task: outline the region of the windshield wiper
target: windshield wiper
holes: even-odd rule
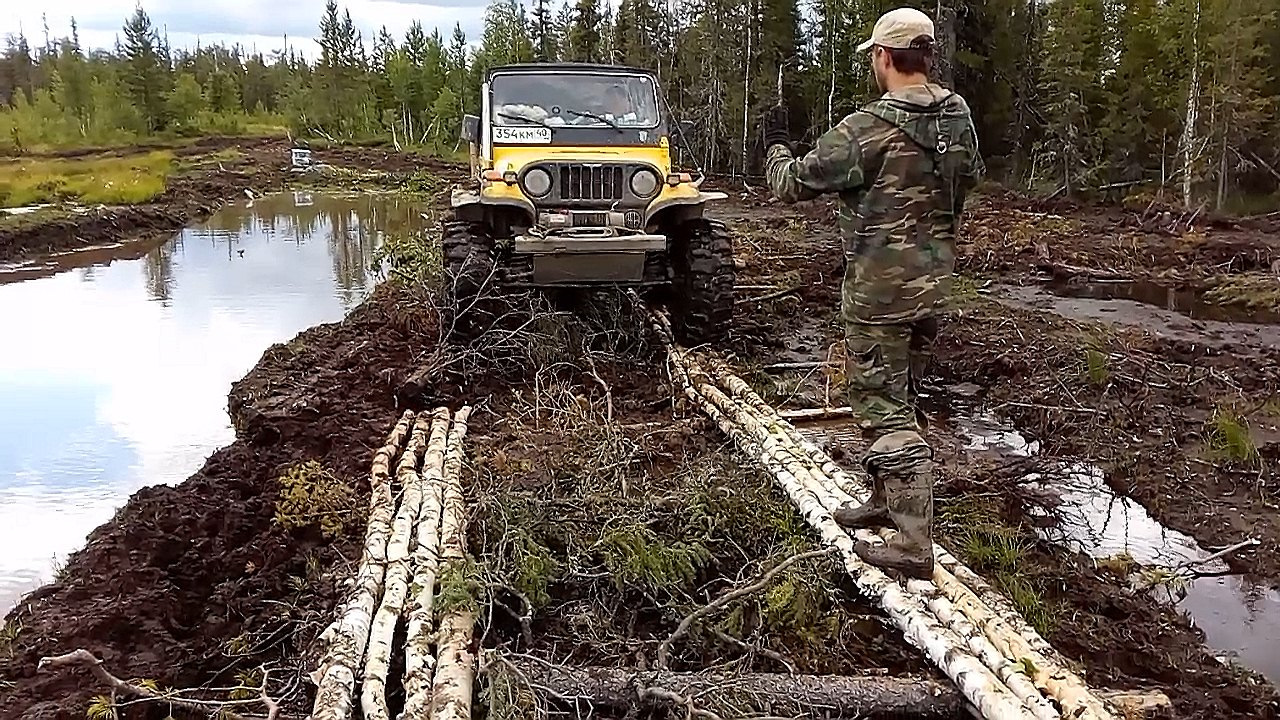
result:
[[[500,117],[513,120],[521,120],[527,122],[536,124],[545,127],[551,127],[544,120],[526,115],[509,113],[499,111],[496,114]]]
[[[585,117],[597,120],[606,124],[620,133],[623,132],[622,128],[613,121],[601,115],[587,111],[581,111],[573,109],[567,109],[566,112],[573,115],[581,117]]]

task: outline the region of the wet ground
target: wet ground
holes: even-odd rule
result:
[[[0,658],[0,716],[27,719],[79,716],[94,689],[86,676],[34,673],[40,655],[87,646],[123,677],[154,677],[173,687],[226,687],[237,673],[268,664],[285,708],[305,715],[315,637],[330,615],[360,538],[358,508],[351,529],[331,539],[314,526],[286,529],[275,522],[281,473],[305,459],[319,462],[342,496],[362,507],[367,457],[400,409],[468,399],[482,404],[474,420],[472,545],[497,582],[517,587],[534,605],[530,638],[519,627],[520,602],[513,594],[490,594],[482,643],[531,651],[556,661],[629,665],[643,661],[687,612],[813,538],[756,473],[725,454],[725,440],[698,419],[671,424],[672,405],[660,358],[636,318],[620,311],[585,329],[551,313],[518,343],[438,352],[436,317],[420,294],[386,283],[341,323],[322,325],[270,349],[228,396],[237,438],[182,484],[141,490],[72,557],[60,577],[29,596],[6,620],[20,629]],[[981,522],[1016,540],[1021,551],[1012,570],[969,554],[962,559],[1021,595],[1050,640],[1100,687],[1165,691],[1175,718],[1275,718],[1280,704],[1265,678],[1220,662],[1230,652],[1261,673],[1273,674],[1271,585],[1280,580],[1274,462],[1280,451],[1264,432],[1278,375],[1271,349],[1224,332],[1218,343],[1151,333],[1155,322],[1120,323],[1050,311],[1000,293],[1040,285],[1042,277],[1116,280],[1116,272],[1186,290],[1223,270],[1259,273],[1275,259],[1265,230],[1244,225],[1185,227],[1137,212],[1050,207],[995,195],[980,202],[961,245],[962,282],[944,319],[933,376],[939,401],[929,436],[939,451],[940,540],[962,554],[971,549],[954,510],[977,502]],[[784,207],[737,188],[720,214],[732,224],[744,289],[729,350],[747,378],[779,404],[792,409],[839,401],[839,245],[829,204]],[[929,666],[833,573],[810,567],[687,639],[676,660],[687,669],[726,663],[752,671],[777,671],[776,657],[819,673],[864,669],[928,674]],[[1250,537],[1263,543],[1222,558],[1232,578],[1199,578],[1179,605],[1134,590],[1135,564],[1115,562],[1117,549],[1168,566]],[[1257,454],[1237,459],[1221,455],[1230,426],[1212,420],[1224,408],[1241,413]],[[1047,472],[1084,463],[1103,474],[1082,473],[1070,487]],[[420,382],[422,365],[443,360],[452,367]],[[1054,493],[1027,488],[1035,472]],[[1237,592],[1244,574],[1262,591]]]
[[[235,204],[164,242],[64,253],[0,269],[0,337],[18,338],[0,358],[0,522],[0,608],[7,610],[22,594],[47,581],[90,530],[109,519],[133,492],[146,485],[178,483],[199,468],[213,451],[235,440],[226,409],[226,389],[252,367],[266,348],[314,325],[339,320],[369,294],[376,279],[370,263],[385,234],[405,234],[421,227],[420,204],[390,196],[317,194],[295,191]]]

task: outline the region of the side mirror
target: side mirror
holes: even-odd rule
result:
[[[469,143],[478,143],[480,132],[480,117],[468,114],[463,117],[460,130],[461,139]]]
[[[692,132],[696,124],[691,120],[684,119],[679,121],[678,125],[680,133],[686,135]]]

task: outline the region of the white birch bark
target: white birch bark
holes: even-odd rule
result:
[[[444,418],[433,422],[423,464],[424,500],[416,528],[416,545],[413,558],[414,572],[409,608],[403,684],[406,698],[399,720],[420,720],[427,717],[430,709],[431,687],[435,666],[435,657],[432,651],[434,623],[433,615],[435,584],[439,563],[441,522],[443,509],[443,463],[450,427],[446,412]]]
[[[389,720],[386,692],[394,632],[408,591],[409,557],[414,528],[420,510],[423,493],[423,483],[417,468],[426,444],[426,435],[430,428],[432,418],[423,415],[418,418],[407,446],[397,465],[397,479],[402,491],[400,506],[395,515],[387,548],[387,563],[382,600],[373,619],[368,646],[362,687],[361,704],[365,720]],[[448,410],[443,409],[443,421],[448,423]],[[433,417],[439,421],[441,410],[437,410]]]
[[[958,580],[941,590],[927,582],[913,581],[914,589],[926,599],[933,614],[938,615],[1006,683],[1036,717],[1056,717],[1056,713],[1024,676],[1015,673],[1013,659],[1025,658],[1037,668],[1035,684],[1071,708],[1070,716],[1107,718],[1120,716],[1113,706],[1094,697],[1079,679],[1069,672],[1058,654],[1037,652],[1049,645],[1015,612],[996,612],[985,607],[975,594],[965,589],[972,601],[956,605],[952,595],[957,593]],[[673,363],[686,385],[686,395],[704,393],[703,403],[693,396],[689,397],[719,422],[728,415],[752,428],[761,445],[772,450],[774,463],[791,462],[793,475],[809,475],[826,488],[809,487],[810,493],[828,512],[854,496],[859,502],[866,499],[865,483],[858,483],[844,473],[827,455],[802,437],[723,363],[711,361],[714,375],[735,396],[733,400],[704,383],[692,381],[687,368],[694,363],[685,350],[672,347]],[[857,537],[868,542],[880,542],[873,534],[863,531]],[[963,568],[950,554],[939,548],[946,559]],[[664,328],[658,327],[665,339],[671,337]],[[1006,600],[1001,610],[1012,610]],[[778,451],[791,456],[779,459]],[[1020,622],[1010,622],[1010,613]],[[968,576],[978,577],[966,568]]]
[[[973,627],[981,629],[986,641],[971,638],[970,644],[993,672],[1008,682],[1006,666],[1026,660],[1033,669],[1031,675],[1037,687],[1061,702],[1069,717],[1111,718],[1120,716],[1119,711],[1111,704],[1093,694],[1078,676],[1069,670],[1066,662],[1001,596],[997,611],[986,605],[972,589],[966,587],[943,567],[936,566],[934,583],[916,581],[911,584],[922,596],[934,598],[940,591],[948,600],[944,612],[952,621],[937,615],[964,636],[966,629],[958,625],[961,616]],[[822,451],[804,438],[723,362],[710,361],[714,376],[741,402],[768,419],[770,424],[761,426],[763,432],[780,435],[778,447],[787,449],[820,480],[829,484],[828,491],[815,493],[830,512],[849,500],[865,502],[869,495],[865,483],[852,479]],[[1046,708],[1039,692],[1032,693],[1026,684],[1015,678],[1011,688],[1033,712],[1044,713]],[[968,578],[979,578],[943,548],[935,544],[935,557],[963,571]],[[985,595],[1000,597],[983,581],[981,587]],[[869,533],[858,532],[858,538],[870,542],[878,541]],[[945,607],[931,599],[930,608]]]
[[[406,411],[390,433],[384,445],[375,453],[371,466],[370,483],[371,487],[369,517],[364,549],[352,589],[337,618],[322,634],[321,640],[329,646],[320,666],[310,676],[318,686],[311,716],[314,720],[345,720],[351,716],[356,671],[363,659],[371,625],[373,610],[381,596],[386,563],[386,549],[394,507],[389,480],[389,465],[408,435],[414,418],[414,412]]]
[[[1015,695],[976,658],[966,650],[963,641],[941,625],[920,603],[880,570],[863,562],[853,550],[853,541],[832,519],[828,511],[810,489],[817,489],[811,475],[801,470],[801,476],[809,475],[808,483],[801,479],[772,452],[756,441],[705,393],[715,397],[718,390],[693,378],[697,369],[687,367],[677,348],[672,355],[677,378],[682,383],[685,395],[708,415],[744,451],[757,458],[774,477],[811,526],[818,530],[825,545],[838,549],[846,569],[864,595],[880,604],[908,641],[923,651],[957,686],[988,720],[1025,719],[1033,718]],[[717,398],[728,399],[721,392]]]
[[[1183,199],[1185,208],[1190,209],[1192,201],[1194,158],[1194,146],[1196,142],[1195,127],[1198,120],[1198,107],[1200,90],[1199,43],[1199,32],[1201,13],[1201,2],[1197,0],[1196,2],[1191,31],[1192,56],[1183,131],[1181,140],[1183,157]]]
[[[436,669],[432,684],[430,716],[433,720],[469,720],[475,671],[475,656],[471,648],[474,631],[475,614],[470,608],[459,608],[445,616],[441,621]],[[450,433],[444,463],[444,484],[440,558],[443,563],[463,563],[466,559],[466,508],[461,486],[462,446],[471,409],[464,406],[456,415],[453,429]]]

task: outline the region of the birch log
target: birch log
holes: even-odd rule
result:
[[[413,429],[412,435],[397,465],[397,479],[402,491],[400,506],[395,515],[387,548],[387,563],[382,600],[373,619],[368,646],[362,687],[361,704],[365,720],[389,720],[386,691],[393,638],[397,622],[401,614],[408,588],[410,547],[423,496],[423,482],[417,468],[426,444],[426,436],[433,421],[448,423],[448,409],[437,409],[430,418],[425,415],[419,417]]]
[[[435,667],[435,658],[431,651],[434,622],[433,615],[435,584],[439,563],[441,522],[443,509],[443,464],[450,427],[447,419],[433,422],[423,465],[424,499],[416,528],[416,545],[413,558],[414,570],[413,589],[410,604],[405,652],[405,670],[403,682],[406,698],[399,720],[420,720],[427,717],[430,707],[431,685]]]
[[[825,544],[839,550],[846,569],[865,596],[879,603],[909,642],[919,648],[950,678],[987,720],[1028,719],[1034,718],[1011,691],[976,658],[965,649],[963,641],[945,628],[914,598],[903,592],[900,586],[880,570],[863,562],[853,550],[853,541],[832,519],[829,513],[799,478],[772,453],[766,450],[701,391],[716,395],[717,389],[694,379],[696,368],[689,367],[677,349],[673,354],[673,373],[689,400],[699,407],[744,451],[757,458],[773,476],[811,526],[818,530]]]
[[[347,720],[351,713],[356,671],[364,656],[374,609],[381,595],[386,564],[386,549],[394,507],[389,480],[390,464],[409,434],[414,417],[414,412],[406,411],[390,433],[385,443],[375,454],[371,465],[369,518],[362,558],[351,592],[336,620],[324,632],[321,638],[329,648],[312,678],[318,686],[311,716],[315,720]]]
[[[963,584],[939,562],[932,583],[915,581],[915,586],[923,596],[932,598],[940,592],[946,599],[945,622],[963,635],[972,627],[980,628],[986,639],[1000,654],[993,654],[987,644],[970,637],[971,644],[992,670],[1005,679],[1012,660],[1032,669],[1030,675],[1035,685],[1060,703],[1068,717],[1105,719],[1120,716],[1120,711],[1111,703],[1094,695],[1079,677],[1070,671],[1066,662],[1025,620],[1010,604],[981,581],[983,593],[995,603],[997,610],[984,603],[977,593]],[[769,425],[761,431],[774,435],[780,445],[794,444],[791,452],[811,468],[818,466],[830,492],[815,494],[830,512],[848,499],[864,503],[869,495],[864,484],[853,481],[826,454],[802,436],[723,362],[713,360],[708,363],[716,380],[727,388],[732,396],[767,419]],[[1044,714],[1046,705],[1038,693],[1031,695],[1021,678],[1013,678],[1011,689],[1035,712]],[[935,556],[944,557],[953,568],[960,569],[971,579],[981,579],[935,543]],[[870,542],[878,540],[858,532],[859,539]],[[940,600],[930,599],[931,609],[942,605]]]
[[[449,613],[442,619],[438,634],[439,644],[430,705],[430,717],[434,720],[469,720],[475,671],[475,657],[471,648],[475,618],[474,610],[463,607]],[[457,414],[448,442],[443,468],[444,483],[440,560],[445,563],[463,564],[466,560],[466,510],[461,484],[462,447],[471,408],[463,407]]]
[[[923,587],[916,587],[912,594],[924,603],[928,611],[936,618],[1002,682],[1038,720],[1057,720],[1059,714],[1029,679],[1020,673],[1018,669],[978,627],[938,595],[934,587],[924,582]],[[801,462],[800,458],[808,456],[776,424],[766,425],[767,419],[758,416],[748,404],[737,403],[716,388],[699,386],[698,390],[715,403],[721,410],[730,414],[733,420],[753,434],[756,440],[771,453],[776,461],[787,466],[794,476],[807,479],[806,488],[829,513],[844,502],[833,489],[830,479],[815,469],[815,461]],[[857,539],[874,544],[882,542],[882,538],[869,531],[863,530],[856,533]]]
[[[1037,720],[1056,720],[1060,716],[1035,685],[972,623],[943,599],[937,597],[937,590],[926,583],[912,594],[923,602],[928,611],[952,633],[956,641],[973,653],[1010,691]],[[835,491],[829,478],[817,471],[815,461],[801,462],[807,456],[776,424],[766,425],[769,419],[761,417],[748,404],[736,402],[715,388],[702,385],[697,389],[725,412],[730,414],[733,420],[752,434],[757,442],[770,453],[777,462],[786,466],[797,478],[807,478],[806,488],[828,513],[841,505],[843,501]],[[870,531],[862,530],[855,534],[857,539],[873,544],[881,543],[882,539]]]

